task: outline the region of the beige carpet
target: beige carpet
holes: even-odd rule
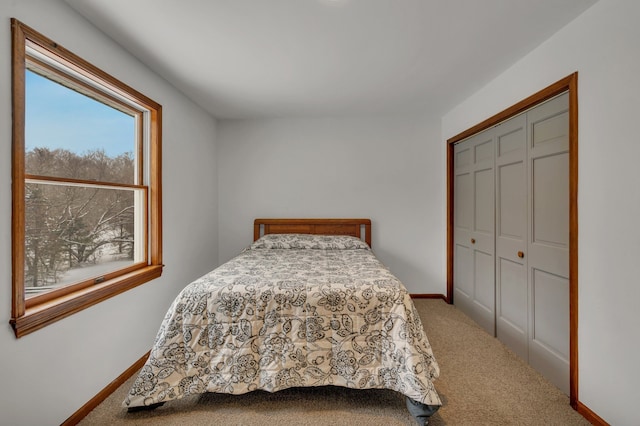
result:
[[[430,421],[431,426],[450,425],[589,425],[589,423],[570,407],[568,398],[517,357],[496,339],[490,336],[456,308],[440,300],[416,299],[415,303],[423,321],[428,336],[441,369],[441,375],[435,384],[444,404]],[[296,425],[415,425],[416,423],[406,410],[403,396],[391,391],[358,391],[334,387],[299,389],[290,389],[272,394],[260,391],[238,396],[208,394],[169,402],[156,410],[128,413],[121,404],[132,383],[133,377],[86,417],[79,425],[262,425],[273,426]]]

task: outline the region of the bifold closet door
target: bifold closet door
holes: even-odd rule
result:
[[[454,303],[491,334],[495,334],[495,264],[494,253],[495,249],[494,216],[494,166],[495,154],[492,133],[487,130],[455,146],[454,157],[455,172],[454,181]]]
[[[569,393],[569,145],[568,94],[563,94],[457,144],[454,148],[454,303],[481,326],[504,343],[565,393]]]
[[[528,233],[527,218],[527,114],[521,114],[495,127],[496,148],[496,307],[496,336],[523,359],[528,360],[528,290],[527,267],[527,237]]]
[[[568,94],[563,94],[531,110],[528,114],[529,151],[528,155],[529,193],[529,232],[527,255],[530,306],[529,315],[529,363],[563,391],[569,394],[569,341],[570,337],[569,300],[569,139]]]

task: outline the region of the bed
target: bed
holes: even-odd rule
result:
[[[375,256],[371,249],[371,221],[367,219],[256,219],[254,223],[254,242],[236,257],[186,286],[172,303],[163,320],[146,363],[140,371],[123,404],[132,411],[140,407],[155,407],[168,401],[206,392],[241,394],[259,389],[274,392],[292,387],[341,386],[356,389],[391,389],[406,396],[407,407],[419,424],[425,424],[442,403],[432,382],[439,376],[439,369],[415,307],[406,288]]]

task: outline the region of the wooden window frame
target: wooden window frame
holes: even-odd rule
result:
[[[17,339],[52,323],[158,277],[162,274],[162,249],[161,144],[162,106],[12,17],[12,110],[13,114],[12,135],[12,315],[10,321]],[[25,245],[25,184],[27,180],[39,180],[44,177],[25,174],[25,75],[27,58],[26,49],[27,45],[109,91],[117,95],[113,97],[105,93],[101,100],[129,108],[125,100],[140,107],[140,113],[134,113],[141,122],[140,127],[149,134],[144,136],[138,131],[138,150],[136,158],[140,159],[143,151],[143,141],[146,140],[146,173],[143,173],[142,163],[138,164],[135,184],[109,184],[109,188],[120,186],[144,191],[146,203],[143,207],[145,222],[144,239],[147,243],[144,251],[146,260],[114,272],[26,299],[24,285]],[[97,182],[46,177],[45,180],[70,182],[86,186],[100,186]],[[69,77],[75,84],[84,85],[82,81]],[[149,123],[142,123],[143,112]],[[38,62],[39,66],[48,66]]]

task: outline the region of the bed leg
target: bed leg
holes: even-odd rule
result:
[[[150,411],[155,409],[165,404],[165,402],[158,402],[160,403],[156,403],[146,406],[127,407],[127,412],[131,413],[135,412],[144,411]]]
[[[440,407],[439,405],[428,405],[414,400],[406,396],[406,405],[409,412],[414,418],[420,426],[428,425],[429,419]]]

